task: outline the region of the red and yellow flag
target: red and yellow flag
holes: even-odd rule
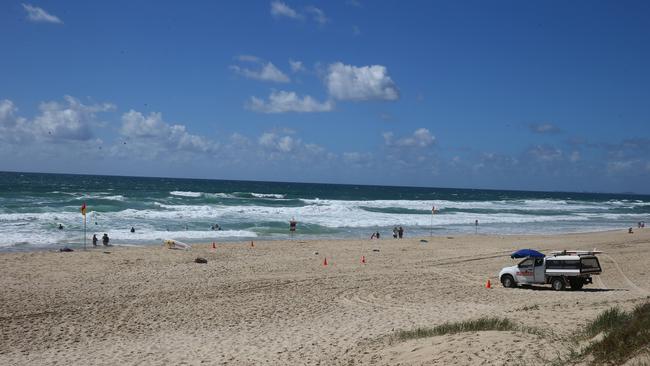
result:
[[[85,201],[81,207],[81,213],[84,217],[86,214],[86,206]]]

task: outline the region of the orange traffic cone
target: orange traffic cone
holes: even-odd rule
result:
[[[365,256],[362,256],[361,261],[362,264],[365,264],[366,263]]]
[[[212,249],[216,249],[216,243],[214,242],[212,242]]]
[[[323,262],[323,266],[327,266],[328,265],[327,258],[325,257]]]
[[[489,279],[488,279],[485,286],[486,288],[491,289],[492,287],[491,288],[491,283]]]

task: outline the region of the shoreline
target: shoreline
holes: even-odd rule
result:
[[[408,239],[415,239],[440,238],[452,236],[457,237],[522,237],[555,236],[607,233],[615,232],[628,229],[625,229],[611,229],[580,231],[566,232],[535,233],[531,234],[507,233],[501,234],[487,233],[470,234],[472,233],[446,234],[438,234],[423,236],[406,237],[401,240]],[[271,242],[324,241],[340,242],[341,241],[361,241],[366,240],[370,241],[375,239],[356,237],[331,238],[331,237],[322,238],[310,237],[300,238],[300,234],[296,234],[295,239],[277,239],[257,238],[253,237],[246,239],[236,238],[224,240],[212,240],[218,243],[228,244],[246,243],[250,241]],[[7,253],[46,252],[59,252],[60,248],[68,247],[76,250],[84,250],[83,244],[65,245],[67,244],[53,244],[47,247],[41,246],[33,246],[29,243],[20,245],[0,246],[0,255]],[[167,239],[162,239],[157,242],[145,243],[124,243],[112,244],[108,247],[151,247],[162,246],[162,241]],[[178,241],[185,242],[193,246],[210,245],[212,242],[178,240]],[[101,248],[107,248],[100,244],[93,248],[90,236],[88,239],[90,244],[86,245],[87,250],[97,250]],[[400,240],[386,234],[380,240]],[[636,226],[631,228],[637,230]]]
[[[0,253],[0,305],[3,310],[0,332],[0,364],[14,365],[85,364],[196,364],[263,365],[292,364],[365,365],[475,364],[542,363],[569,352],[563,345],[578,329],[603,311],[615,306],[628,310],[650,297],[650,229],[640,229],[629,235],[626,230],[580,234],[489,236],[485,235],[447,236],[373,240],[254,241],[254,248],[247,242],[194,245],[193,250],[169,250],[159,246],[113,247],[67,253],[51,251]],[[514,249],[531,248],[547,251],[565,249],[591,249],[595,247],[605,252],[599,256],[604,272],[581,291],[553,291],[547,286],[511,289],[500,286],[497,274],[502,267],[518,263],[508,257]],[[506,317],[520,325],[552,331],[553,336],[491,331],[442,336],[392,343],[388,341],[395,332],[487,317]],[[207,259],[207,264],[194,263],[197,256]],[[489,278],[493,288],[484,288]]]

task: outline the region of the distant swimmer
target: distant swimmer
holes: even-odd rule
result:
[[[59,230],[63,230],[64,228],[62,224],[60,223],[59,222],[58,228]]]
[[[131,233],[135,233],[135,228],[133,227],[131,227],[130,231]]]

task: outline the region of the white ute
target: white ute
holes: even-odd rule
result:
[[[554,290],[560,291],[565,289],[568,284],[572,290],[578,290],[582,288],[584,284],[592,283],[592,275],[599,275],[602,271],[596,254],[603,253],[599,251],[590,251],[565,250],[561,251],[552,252],[550,256],[540,257],[528,257],[522,261],[517,265],[503,268],[499,274],[499,278],[504,287],[508,288],[520,285],[550,284]]]

